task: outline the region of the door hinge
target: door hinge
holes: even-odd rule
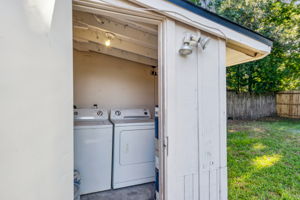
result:
[[[168,136],[164,137],[163,145],[165,152],[166,150],[166,155],[168,155],[168,148],[169,144],[167,143],[169,143]]]

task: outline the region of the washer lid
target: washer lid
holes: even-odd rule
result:
[[[91,128],[111,128],[112,126],[112,124],[107,120],[97,120],[89,121],[85,120],[87,121],[75,121],[74,123],[74,127],[75,129],[82,128],[86,128],[84,129]]]
[[[124,120],[111,120],[113,124],[117,127],[124,126],[148,126],[146,125],[154,126],[154,120],[152,119],[130,119],[132,120],[126,119],[127,120],[122,119]]]

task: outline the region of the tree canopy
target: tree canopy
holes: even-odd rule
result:
[[[208,0],[194,1],[196,4],[201,5],[216,12],[216,13],[237,23],[260,33],[272,39],[274,42],[271,54],[264,59],[227,68],[227,89],[239,92],[264,93],[271,92],[275,92],[285,90],[300,89],[300,4],[295,0],[288,1],[268,0],[247,0],[243,1],[237,0]]]

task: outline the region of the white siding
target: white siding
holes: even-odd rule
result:
[[[30,0],[11,0],[1,1],[0,12],[0,61],[0,108],[1,112],[0,119],[0,155],[1,159],[0,170],[1,181],[0,186],[0,199],[7,200],[71,200],[73,192],[73,127],[72,106],[73,102],[72,93],[72,37],[71,0],[50,0],[46,1]]]
[[[170,61],[164,66],[164,70],[166,81],[165,93],[166,97],[165,108],[165,133],[168,138],[168,154],[166,160],[166,194],[168,200],[174,199],[195,200],[199,199],[204,200],[212,200],[227,199],[227,186],[225,178],[226,176],[226,127],[225,88],[226,84],[225,79],[225,42],[213,36],[205,51],[195,49],[191,55],[183,57],[178,54],[178,50],[182,44],[182,39],[186,32],[197,34],[197,30],[179,23],[168,21],[166,59]]]

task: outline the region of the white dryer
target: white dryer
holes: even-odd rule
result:
[[[84,194],[102,191],[106,190],[111,189],[112,165],[112,152],[113,128],[112,124],[108,121],[108,115],[107,111],[100,109],[74,109],[74,168],[78,170],[81,177],[80,194]]]
[[[113,170],[113,178],[112,185],[114,189],[129,186],[150,182],[153,182],[155,178],[155,165],[154,161],[155,155],[155,139],[154,122],[148,109],[112,109],[111,112],[110,118],[114,126]]]

